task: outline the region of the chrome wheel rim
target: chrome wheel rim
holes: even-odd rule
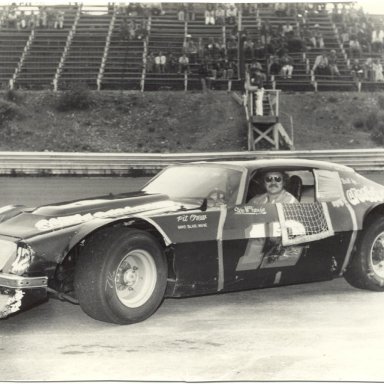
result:
[[[375,239],[372,246],[370,254],[370,262],[374,273],[379,276],[379,277],[384,279],[384,232],[381,232]]]
[[[115,279],[115,288],[117,296],[122,303],[123,304],[128,307],[135,308],[145,304],[151,296],[155,288],[157,279],[157,270],[156,265],[150,253],[144,250],[133,250],[124,256],[117,269]]]

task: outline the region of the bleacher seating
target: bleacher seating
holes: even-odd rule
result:
[[[62,8],[56,7],[56,11],[60,10],[64,11],[64,24],[62,29],[55,29],[51,26],[44,28],[35,28],[35,34],[20,71],[15,80],[15,85],[17,88],[30,89],[52,89],[53,80],[64,49],[69,31],[72,27],[77,9],[76,7],[68,7]]]
[[[0,47],[0,64],[1,68],[0,75],[0,80],[3,89],[9,86],[9,82],[12,77],[19,62],[24,49],[32,31],[28,30],[17,31],[17,33],[12,29],[2,28],[1,32]]]
[[[172,8],[170,5],[166,8],[165,14],[154,15],[151,19],[151,25],[148,43],[148,53],[151,52],[156,56],[160,51],[167,56],[170,52],[178,60],[182,53],[183,49],[183,44],[185,37],[185,21],[178,21],[176,8]],[[178,90],[184,89],[184,75],[177,73],[177,70],[172,72],[168,70],[166,73],[158,73],[154,72],[150,73],[146,72],[145,83],[145,90],[171,89]]]
[[[117,16],[112,33],[108,53],[104,70],[104,74],[101,81],[101,89],[123,89],[140,90],[140,83],[142,75],[143,65],[143,61],[144,41],[136,39],[123,39],[121,33],[121,25],[123,22],[123,16],[120,12]],[[135,21],[141,22],[144,17],[134,17]]]
[[[206,43],[210,37],[222,41],[228,40],[233,31],[233,25],[205,25],[204,11],[206,5],[195,3],[195,20],[178,20],[178,3],[163,3],[163,12],[150,15],[146,13],[134,18],[140,21],[144,18],[149,22],[148,37],[141,39],[121,39],[120,28],[123,16],[116,2],[114,6],[92,7],[64,5],[54,6],[65,11],[64,29],[54,29],[52,25],[45,28],[10,28],[5,21],[9,7],[0,7],[0,63],[2,70],[0,74],[0,82],[4,88],[10,85],[21,89],[43,89],[52,88],[56,77],[58,90],[66,89],[72,84],[82,83],[93,89],[130,89],[135,90],[180,89],[201,89],[201,77],[199,73],[200,58],[190,64],[191,72],[186,77],[174,68],[163,73],[151,72],[146,71],[145,59],[149,52],[156,54],[160,51],[166,54],[172,53],[177,61],[182,53],[184,40],[189,36],[196,42],[201,38]],[[294,70],[292,78],[286,79],[279,75],[268,77],[267,85],[275,88],[289,91],[356,90],[375,90],[384,88],[384,82],[376,82],[362,78],[358,84],[351,74],[349,51],[346,43],[341,43],[342,22],[333,20],[331,12],[316,11],[308,13],[306,22],[309,29],[313,29],[317,25],[324,38],[324,49],[328,52],[335,49],[340,76],[320,76],[311,72],[316,57],[323,51],[319,48],[313,48],[301,51],[290,51],[289,55],[293,58]],[[287,23],[297,26],[298,16],[292,13],[278,14],[273,6],[260,4],[254,12],[241,14],[238,21],[252,39],[259,39],[261,22],[268,20],[273,28]],[[240,51],[238,66],[238,72],[243,78],[245,65],[250,62],[252,58],[242,56]],[[227,87],[227,80],[218,79],[211,81],[215,89]],[[369,57],[382,59],[381,55],[364,51],[360,59],[362,63]],[[267,70],[268,66],[268,56],[254,58]],[[77,6],[83,7],[79,20],[75,23]],[[242,88],[243,80],[234,80],[234,89]],[[74,27],[73,38],[70,32]]]
[[[81,13],[73,40],[71,44],[66,58],[64,62],[64,66],[59,79],[59,89],[65,89],[75,84],[81,83],[92,89],[97,89],[97,80],[102,60],[107,37],[112,15],[108,12],[106,7],[100,8],[100,13],[95,13],[84,11]]]

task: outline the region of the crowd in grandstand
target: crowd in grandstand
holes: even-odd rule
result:
[[[20,30],[24,29],[43,28],[50,28],[61,29],[64,27],[65,11],[47,6],[29,7],[20,7],[15,3],[13,3],[9,6],[2,7],[2,14],[0,19],[1,27],[12,28]]]
[[[268,78],[272,75],[287,79],[295,79],[298,64],[297,60],[302,60],[303,54],[312,50],[316,52],[316,57],[312,56],[306,74],[333,79],[348,75],[354,79],[379,82],[384,81],[382,63],[384,51],[384,39],[383,20],[368,16],[353,3],[270,3],[266,4],[250,3],[246,4],[232,3],[175,3],[172,15],[182,22],[200,22],[202,26],[207,25],[222,26],[224,33],[219,37],[196,37],[186,33],[183,44],[179,50],[158,48],[148,53],[144,64],[148,73],[173,73],[188,74],[192,72],[213,80],[236,78],[241,71],[238,67],[240,56],[249,67],[254,69],[252,78]],[[145,40],[150,29],[149,16],[160,17],[169,13],[168,5],[160,3],[108,3],[108,13],[117,11],[119,18],[120,37],[122,41]],[[14,3],[9,6],[3,7],[0,19],[1,26],[20,30],[38,28],[63,28],[66,17],[64,8],[42,5],[25,7]],[[340,48],[327,45],[324,25],[318,25],[318,15],[330,15],[341,43]],[[274,22],[262,16],[261,7],[268,8],[268,13],[282,19],[278,22]],[[252,23],[238,25],[240,15],[245,18],[249,16]],[[260,73],[256,74],[256,67]]]
[[[219,4],[209,3],[204,5],[204,24],[209,25],[225,25],[229,33],[226,40],[212,37],[195,39],[190,35],[186,36],[180,56],[176,57],[171,53],[150,52],[147,58],[147,72],[169,72],[190,73],[191,69],[214,79],[230,77],[238,71],[236,67],[239,49],[241,49],[247,64],[257,63],[264,76],[275,75],[287,79],[295,78],[295,63],[294,54],[317,49],[323,51],[316,58],[310,69],[314,75],[332,78],[341,77],[338,65],[338,52],[334,49],[327,49],[320,24],[312,24],[308,21],[315,15],[328,14],[327,3],[271,3],[267,6],[272,8],[275,15],[283,17],[289,16],[292,21],[272,25],[267,18],[262,20],[258,13],[258,3],[241,4]],[[350,62],[349,70],[353,78],[377,81],[382,81],[381,57],[372,56],[360,63],[364,52],[379,54],[383,53],[384,32],[381,28],[382,23],[374,22],[352,3],[333,3],[331,14],[333,22],[338,26],[342,42],[347,51]],[[177,11],[178,21],[196,21],[195,3],[179,3]],[[237,19],[240,6],[243,16],[253,15],[257,33],[251,33],[244,27],[238,32]],[[135,38],[135,27],[128,27],[131,38]],[[164,14],[165,10],[159,9],[160,14]],[[145,35],[140,33],[139,38]]]
[[[187,35],[183,44],[181,56],[177,57],[171,52],[167,53],[159,52],[150,52],[146,59],[146,71],[149,73],[178,73],[182,74],[187,73],[191,73],[191,65],[195,66],[195,72],[202,76],[203,74],[212,80],[223,79],[231,80],[237,74],[237,70],[234,57],[227,53],[226,46],[222,40],[211,37],[206,39],[200,38],[196,41],[191,35]]]

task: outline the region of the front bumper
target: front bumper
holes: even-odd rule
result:
[[[21,288],[25,289],[42,288],[47,287],[48,279],[46,276],[40,277],[26,277],[10,274],[0,273],[0,287],[11,288]]]
[[[11,314],[31,306],[39,302],[46,300],[47,296],[47,290],[48,278],[44,276],[40,277],[25,277],[4,273],[0,273],[0,318],[4,318]]]

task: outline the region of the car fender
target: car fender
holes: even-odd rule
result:
[[[74,235],[71,239],[68,245],[69,250],[73,249],[77,245],[89,235],[96,234],[99,230],[103,229],[117,225],[122,225],[128,227],[135,227],[135,224],[139,222],[141,223],[147,223],[147,225],[155,229],[161,236],[165,245],[171,245],[171,240],[161,227],[154,221],[151,218],[139,215],[135,215],[135,216],[116,219],[96,219],[82,225],[79,229]]]
[[[24,242],[31,247],[36,255],[30,272],[39,271],[45,269],[53,272],[57,264],[63,263],[63,261],[71,251],[90,235],[95,234],[99,231],[108,227],[119,226],[135,227],[135,224],[140,223],[140,228],[146,226],[152,230],[157,232],[158,239],[165,245],[169,245],[171,241],[167,235],[157,223],[153,222],[150,218],[144,216],[136,215],[131,217],[109,218],[97,218],[88,222],[35,236]]]

